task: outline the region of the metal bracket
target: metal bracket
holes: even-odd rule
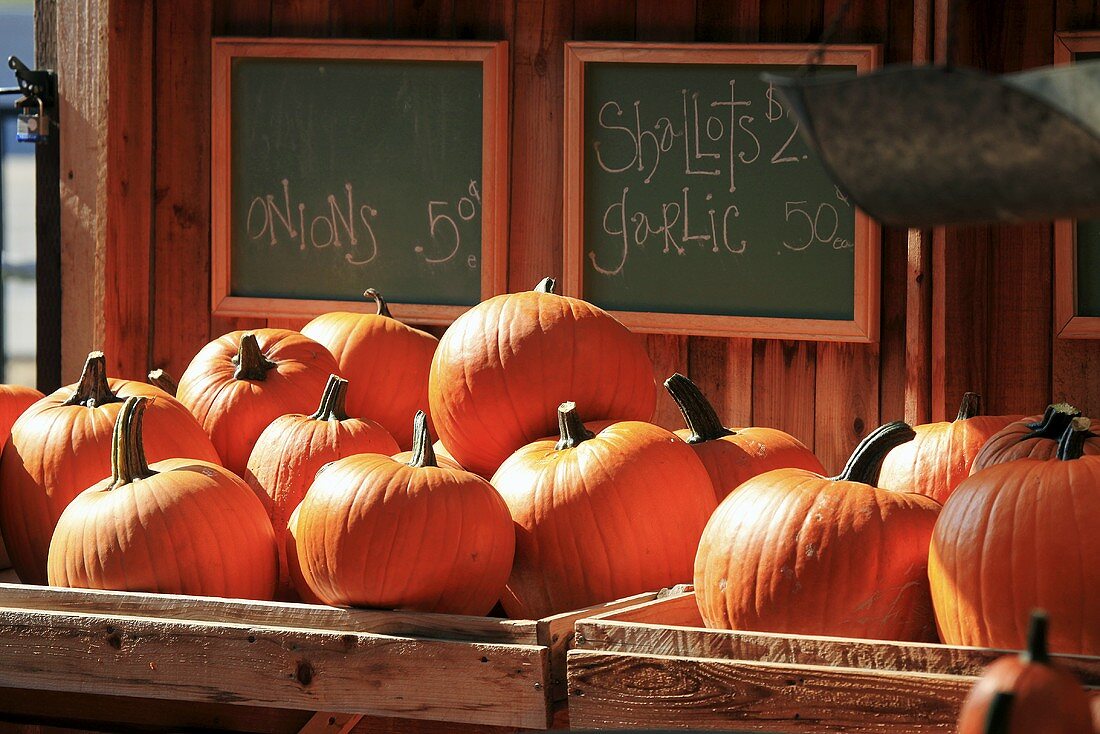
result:
[[[53,107],[56,100],[56,75],[53,71],[47,70],[29,69],[17,56],[9,56],[8,65],[15,73],[18,86],[13,88],[0,88],[0,95],[11,94],[22,94],[26,100],[41,100],[45,107]]]

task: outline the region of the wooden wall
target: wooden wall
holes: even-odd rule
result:
[[[98,240],[89,226],[67,248],[93,247],[97,285],[87,285],[88,273],[69,268],[63,276],[68,301],[102,304],[101,332],[74,321],[64,327],[63,379],[75,379],[84,352],[103,345],[115,375],[140,378],[152,366],[179,374],[203,342],[228,330],[264,326],[260,320],[210,318],[209,49],[211,35],[505,39],[511,43],[512,143],[508,288],[528,289],[545,275],[561,276],[563,43],[572,39],[705,42],[815,42],[844,0],[250,0],[155,3],[139,0],[110,0],[105,25],[109,84],[107,133],[81,148],[62,148],[63,170],[82,167],[81,179],[105,182],[94,201],[67,202],[71,212],[91,208],[107,225]],[[1085,378],[1100,361],[1100,344],[1054,342],[1051,331],[1052,226],[1042,225],[910,232],[886,229],[883,241],[881,342],[864,345],[652,335],[644,338],[661,380],[676,369],[690,375],[711,396],[730,425],[761,424],[786,429],[813,447],[828,468],[838,468],[856,441],[878,423],[902,417],[917,420],[948,414],[967,388],[985,393],[991,411],[1036,412],[1054,395],[1100,411],[1100,391]],[[1000,71],[1050,63],[1053,29],[1096,27],[1100,19],[1093,0],[958,1],[957,60]],[[833,41],[883,43],[886,63],[922,60],[945,53],[944,0],[852,0]],[[671,400],[661,402],[658,421],[678,426]],[[73,10],[64,2],[58,22],[62,33]],[[71,8],[96,7],[91,0],[74,0]],[[297,326],[293,322],[270,320],[272,326]]]

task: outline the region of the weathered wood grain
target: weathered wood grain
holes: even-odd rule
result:
[[[757,340],[754,345],[753,388],[753,421],[755,425],[776,428],[790,433],[807,446],[815,450],[816,344],[811,342],[800,342],[769,340]]]
[[[734,3],[723,0],[696,0],[696,40],[703,42],[752,42],[759,39],[761,0],[744,0]]]
[[[753,381],[753,343],[751,339],[731,339],[704,337],[691,337],[688,347],[688,375],[710,400],[725,426],[739,428],[751,426],[753,421],[752,391]]]
[[[829,473],[834,474],[839,472],[859,441],[879,424],[879,347],[874,344],[823,343],[818,345],[816,365],[815,434],[814,452]]]

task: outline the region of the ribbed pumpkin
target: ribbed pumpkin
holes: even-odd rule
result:
[[[518,448],[554,432],[557,406],[568,399],[584,405],[586,420],[650,420],[657,400],[652,365],[641,341],[608,313],[585,301],[553,294],[554,280],[546,278],[533,291],[493,297],[460,316],[443,335],[432,363],[429,393],[432,414],[438,434],[456,460],[469,470],[488,478]]]
[[[1088,419],[1076,418],[1059,443],[1056,459],[1020,459],[986,468],[962,482],[944,506],[933,535],[928,565],[937,622],[943,642],[958,645],[1019,649],[1025,641],[1023,621],[1034,607],[1046,610],[1059,623],[1051,630],[1050,646],[1055,652],[1100,655],[1100,531],[1100,457],[1082,455],[1083,444],[1090,438]]]
[[[313,604],[324,604],[321,600],[316,596],[305,581],[301,569],[297,549],[297,533],[298,509],[297,506],[291,514],[285,529],[282,546],[280,550],[280,558],[285,560],[285,565],[281,567],[280,573],[285,573],[289,576],[293,590],[302,602]]]
[[[1057,454],[1059,441],[1074,418],[1080,416],[1080,412],[1074,407],[1065,403],[1049,405],[1042,416],[1034,416],[1013,422],[990,437],[974,460],[970,473],[975,473],[991,466],[1023,458],[1049,459]],[[1091,434],[1081,446],[1084,455],[1100,455],[1100,438]]]
[[[320,471],[298,509],[296,550],[303,581],[322,602],[333,605],[484,615],[493,608],[506,582],[514,553],[515,535],[505,502],[484,479],[468,472],[437,466],[423,411],[415,417],[414,460],[407,464],[379,454],[360,454],[335,461]]]
[[[290,414],[277,417],[259,436],[249,458],[246,474],[247,481],[263,502],[276,533],[280,550],[279,594],[283,595],[290,590],[284,535],[290,515],[301,501],[320,468],[326,463],[359,453],[380,453],[388,455],[400,450],[394,438],[379,423],[349,417],[345,411],[345,398],[349,388],[349,381],[332,374],[325,388],[318,408],[312,415]]]
[[[716,504],[713,486],[704,466],[692,449],[663,428],[637,421],[610,422],[593,434],[582,424],[574,402],[559,406],[559,436],[525,445],[504,462],[491,481],[507,504],[517,528],[516,560],[502,602],[509,617],[538,618],[688,581],[692,572],[692,562],[701,532]]]
[[[957,485],[969,475],[972,464],[985,443],[994,435],[1020,416],[981,416],[981,395],[968,391],[964,396],[955,420],[914,426],[915,439],[892,449],[883,460],[877,483],[880,488],[917,493],[930,497],[943,504]]]
[[[940,506],[925,496],[879,489],[870,483],[885,452],[914,434],[907,424],[897,421],[878,428],[862,441],[839,476],[831,479],[802,469],[778,469],[749,479],[724,500],[712,516],[701,539],[695,564],[694,587],[701,615],[707,627],[783,633],[931,642],[935,635],[927,575],[927,548]]]
[[[103,352],[90,353],[78,383],[62,388],[37,402],[24,412],[12,427],[11,437],[0,459],[0,526],[15,570],[24,583],[45,584],[47,554],[54,527],[63,510],[79,492],[111,474],[111,440],[114,424],[126,396],[138,395],[156,398],[144,418],[150,432],[145,444],[148,456],[156,461],[179,456],[220,463],[219,457],[206,434],[184,406],[158,388],[141,382],[108,379]]]
[[[961,709],[958,725],[959,734],[1087,734],[1092,730],[1089,696],[1073,675],[1053,664],[1046,646],[1047,618],[1043,613],[1033,613],[1029,629],[1027,648],[1020,654],[1001,657],[989,666],[972,688]],[[998,696],[1002,697],[1003,712],[993,709]],[[1011,696],[1011,707],[1003,702],[1004,693]],[[1004,720],[999,729],[990,723],[998,719]]]
[[[409,418],[418,410],[428,410],[428,380],[431,362],[439,341],[435,336],[407,325],[393,318],[383,297],[373,289],[368,289],[363,295],[374,299],[377,305],[377,314],[333,312],[316,317],[303,328],[301,333],[327,347],[337,361],[341,373],[350,380],[347,399],[348,411],[352,416],[371,419],[386,428],[404,451],[411,447],[408,428]]]
[[[15,421],[32,405],[44,397],[42,393],[32,388],[19,385],[0,385],[0,449],[6,441]]]
[[[705,466],[713,482],[719,502],[747,479],[767,471],[780,468],[799,468],[824,474],[825,469],[815,455],[794,437],[780,430],[762,427],[750,427],[736,430],[724,427],[713,407],[696,385],[684,375],[677,373],[666,380],[664,385],[679,407],[688,427],[674,432],[692,447]]]
[[[193,359],[179,381],[177,397],[195,416],[211,438],[226,467],[242,478],[246,477],[248,459],[258,437],[272,421],[282,415],[307,412],[313,408],[316,396],[322,392],[330,374],[339,373],[335,360],[323,346],[297,332],[283,329],[260,329],[253,332],[236,331],[225,335],[206,345]]]
[[[143,448],[142,416],[152,401],[146,396],[127,397],[117,417],[112,436],[111,476],[78,494],[61,515],[48,551],[48,580],[52,586],[258,599],[272,599],[276,576],[275,536],[260,501],[241,480],[217,464],[189,459],[169,459],[149,465]]]

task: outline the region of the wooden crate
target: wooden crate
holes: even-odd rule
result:
[[[569,715],[574,728],[656,728],[713,730],[745,729],[754,731],[865,734],[909,734],[954,733],[958,709],[970,687],[985,666],[1006,652],[987,649],[867,640],[784,635],[704,629],[693,594],[690,590],[667,594],[658,599],[578,621],[574,646],[568,653]],[[1093,692],[1094,710],[1100,701],[1100,658],[1054,655],[1060,664],[1074,671]]]
[[[0,583],[0,721],[124,722],[135,728],[217,728],[246,731],[298,731],[308,722],[312,731],[349,731],[363,715],[507,728],[546,729],[565,702],[565,655],[576,619],[654,599],[655,594],[644,594],[608,604],[537,620],[521,620],[335,608],[300,604],[63,589]],[[82,705],[50,693],[80,694]],[[160,702],[150,722],[150,698]]]

